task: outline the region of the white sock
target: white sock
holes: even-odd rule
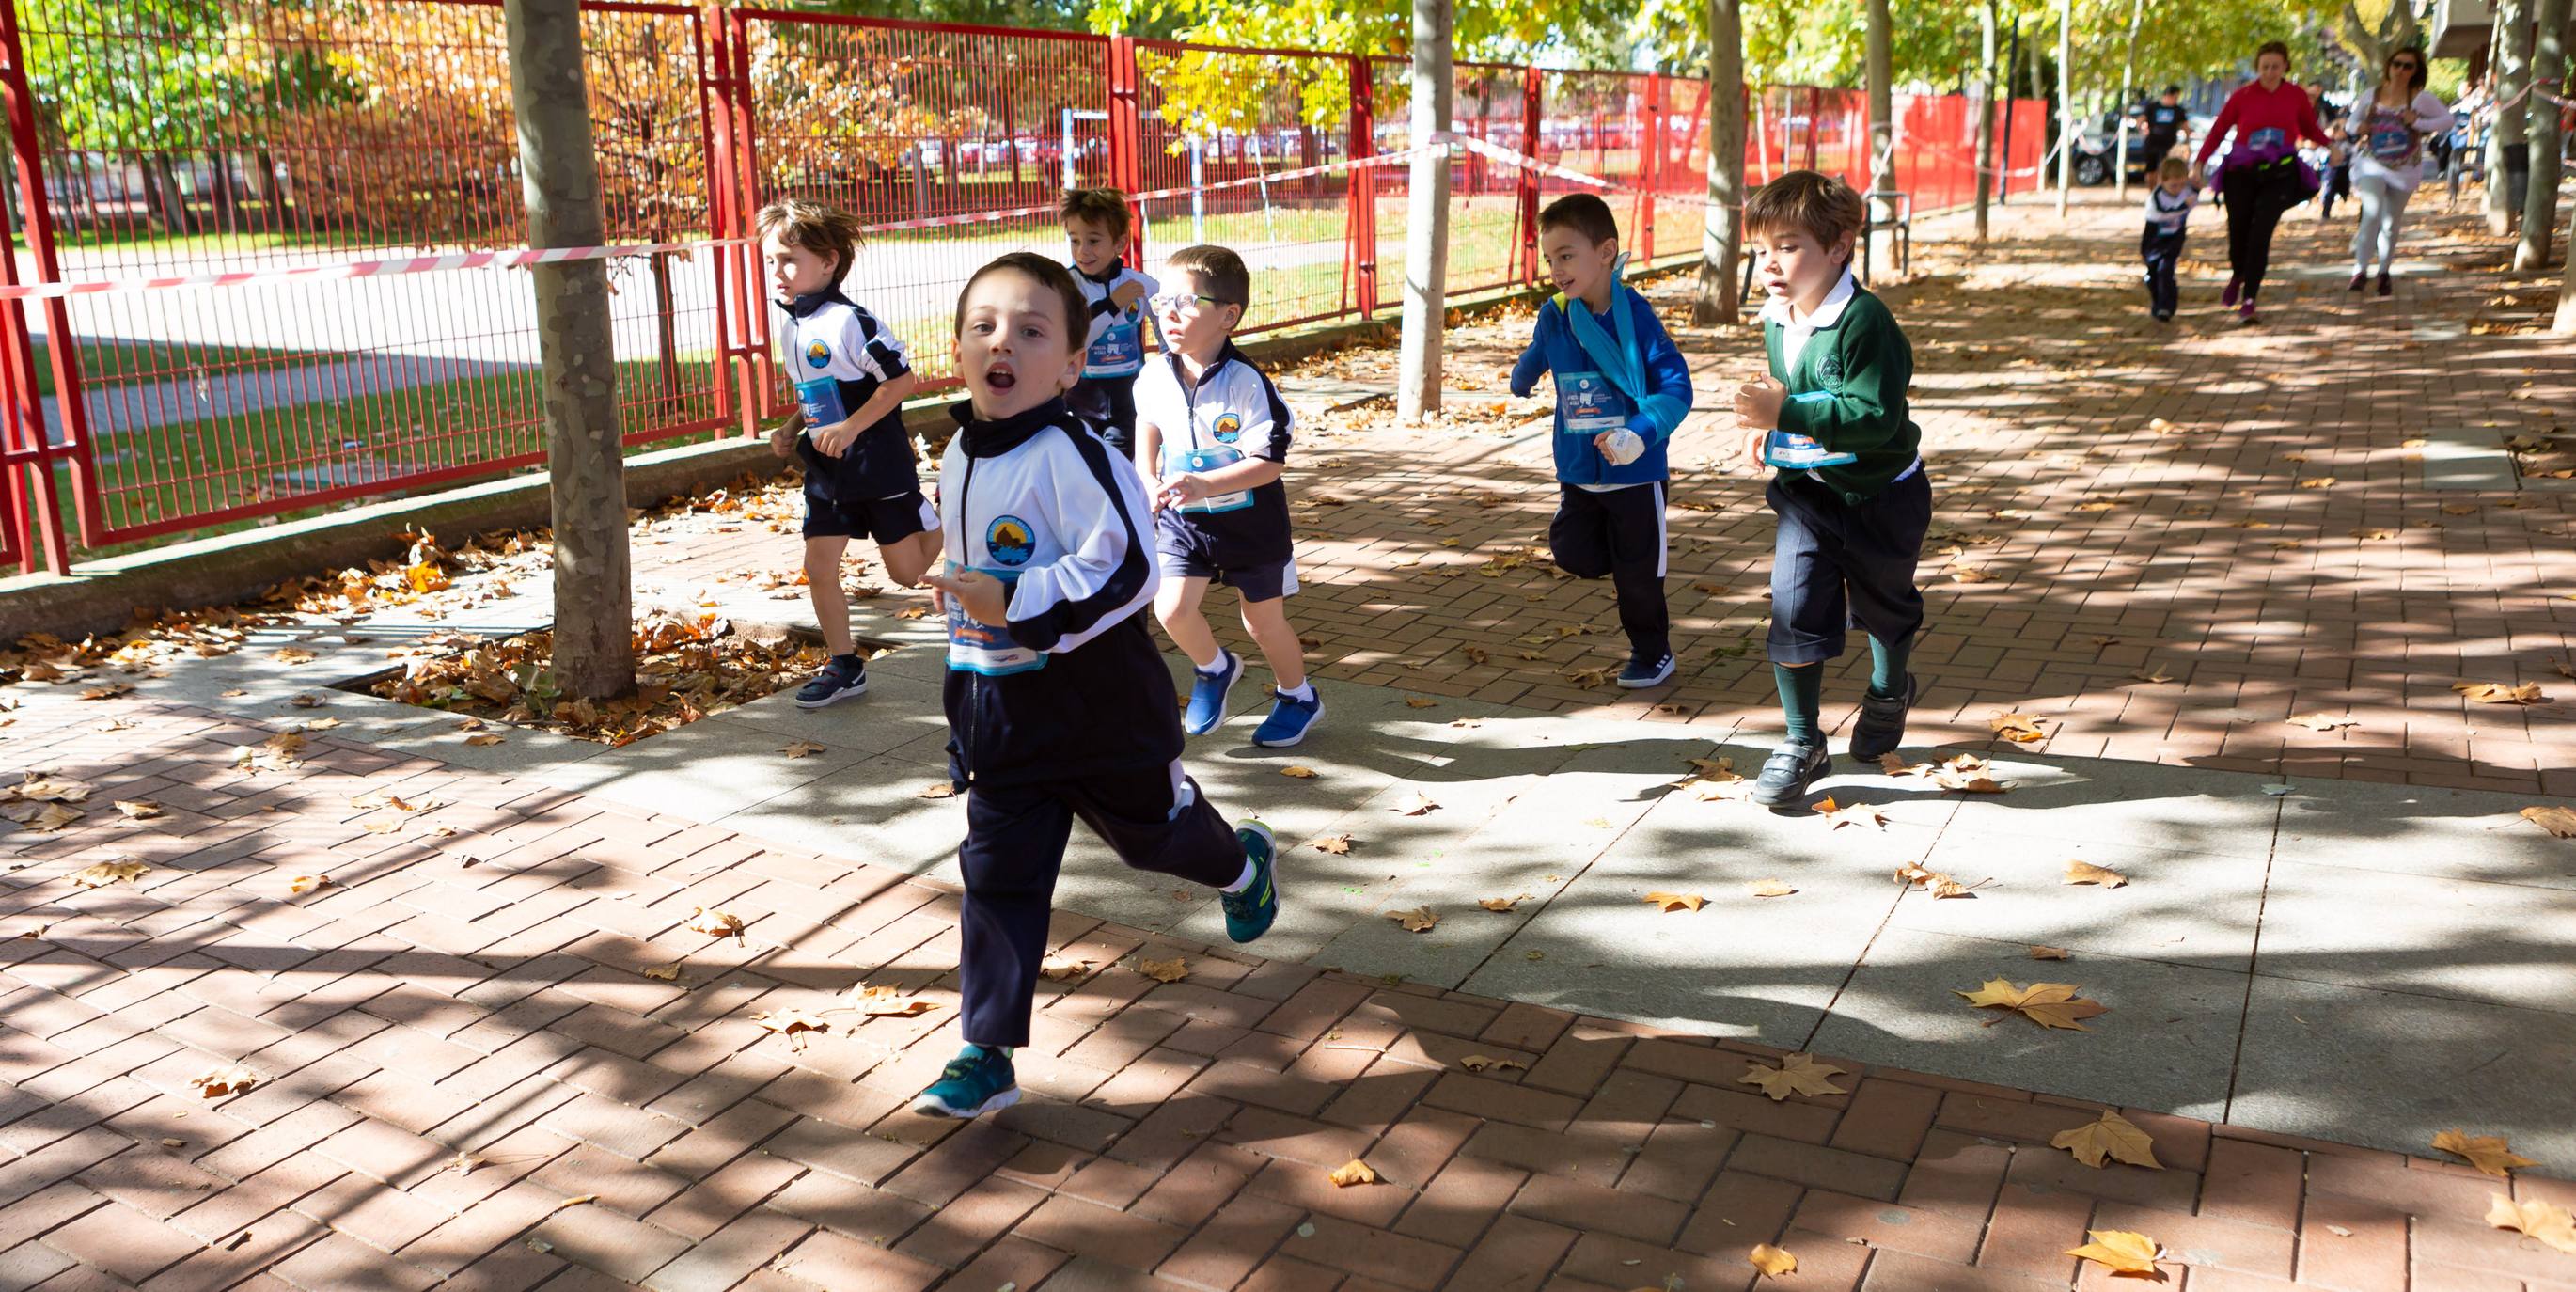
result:
[[[1221,891],[1230,894],[1243,892],[1257,877],[1257,866],[1247,857],[1241,875],[1231,884],[1224,887]]]
[[[1277,694],[1303,702],[1313,702],[1316,698],[1316,692],[1310,680],[1293,689],[1275,688]]]
[[[1215,676],[1228,670],[1232,663],[1232,654],[1221,647],[1218,659],[1213,664],[1202,667],[1194,665],[1194,669],[1203,676]]]

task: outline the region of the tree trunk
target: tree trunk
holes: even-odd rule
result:
[[[1995,151],[1995,97],[1999,87],[1996,72],[1996,0],[1983,0],[1979,7],[1980,52],[1975,152],[1977,172],[1976,179],[1975,238],[1981,244],[1989,239],[1991,200],[1996,167]]]
[[[187,235],[197,231],[184,193],[178,182],[175,171],[166,154],[154,153],[143,164],[149,204],[160,217],[164,231],[173,235]]]
[[[1414,157],[1410,170],[1398,399],[1399,423],[1411,424],[1440,407],[1446,271],[1449,247],[1449,162],[1446,148],[1436,148]],[[1453,85],[1452,0],[1413,0],[1413,47],[1410,136],[1416,147],[1447,134],[1451,126]]]
[[[2058,109],[2060,120],[2060,142],[2057,214],[2062,220],[2066,214],[2072,187],[2073,160],[2079,132],[2071,95],[2071,40],[2072,0],[2059,0],[2058,89]]]
[[[653,291],[656,310],[660,398],[657,410],[667,416],[676,416],[682,409],[680,369],[675,320],[676,313],[672,261],[680,252],[656,252],[647,257],[653,281]]]
[[[1741,205],[1744,195],[1745,126],[1741,28],[1742,0],[1708,0],[1708,16],[1711,54],[1708,73],[1709,147],[1706,180],[1708,198],[1702,252],[1692,316],[1694,326],[1738,323],[1739,319],[1739,275],[1741,268]]]
[[[1865,67],[1870,125],[1871,200],[1866,207],[1871,227],[1892,216],[1895,181],[1893,173],[1895,124],[1892,105],[1892,65],[1889,0],[1868,0],[1865,45]],[[1875,242],[1876,228],[1865,226],[1862,236]],[[1864,250],[1863,264],[1874,263],[1867,252],[1875,251],[1874,245]]]
[[[569,697],[604,701],[633,693],[636,684],[628,527],[605,262],[585,260],[536,265],[531,271],[537,308],[552,505],[555,618],[553,665],[557,686]],[[603,201],[598,182],[581,44],[579,0],[505,0],[509,60],[531,246],[596,246],[606,242]]]
[[[2519,212],[2511,200],[2507,157],[2520,152],[2526,140],[2528,96],[2520,103],[2511,102],[2530,86],[2532,39],[2529,20],[2531,0],[2497,0],[2494,17],[2499,29],[2498,54],[2493,100],[2498,105],[2490,134],[2486,161],[2484,207],[2489,233],[2500,236],[2511,232]]]
[[[2545,269],[2550,258],[2561,169],[2561,118],[2559,106],[2535,93],[2530,97],[2527,137],[2530,155],[2530,177],[2514,264],[2518,271],[2531,272]],[[2554,94],[2565,85],[2564,45],[2571,0],[2539,0],[2535,43],[2529,71],[2530,83]]]
[[[2121,89],[2113,109],[2119,114],[2118,143],[2114,158],[2117,199],[2125,204],[2128,196],[2128,171],[2130,128],[2130,105],[2134,84],[2134,64],[2143,13],[2143,0],[2133,0],[2132,18],[2128,31]]]

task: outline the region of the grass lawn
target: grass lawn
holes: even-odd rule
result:
[[[192,376],[197,369],[245,371],[336,357],[327,353],[191,341],[109,341],[81,340],[74,351],[85,386],[122,385]],[[48,338],[38,338],[32,348],[38,394],[56,394]]]

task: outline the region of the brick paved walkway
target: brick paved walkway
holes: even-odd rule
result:
[[[1178,944],[1072,915],[1057,921],[1057,953],[1082,971],[1041,987],[1037,1041],[1020,1062],[1029,1103],[968,1127],[911,1116],[902,1105],[954,1048],[954,892],[888,871],[316,734],[280,768],[269,730],[175,707],[58,700],[13,714],[12,762],[92,783],[84,817],[59,833],[0,836],[0,1287],[62,1289],[602,1288],[1022,1292],[1142,1288],[1333,1292],[1748,1288],[1750,1246],[1772,1241],[1800,1260],[1785,1289],[2049,1289],[2112,1286],[2065,1255],[2088,1227],[2141,1230],[2170,1248],[2169,1283],[2196,1292],[2281,1289],[2576,1290],[2576,1259],[2483,1224],[2491,1193],[2576,1203],[2576,1187],[2134,1111],[2168,1169],[2085,1168],[2046,1140],[2095,1116],[2096,1107],[1896,1070],[1854,1070],[1847,1095],[1768,1102],[1738,1078],[1776,1051]],[[915,1019],[842,1015],[799,1047],[756,1026],[753,1012],[825,1008],[863,981],[933,1006]],[[75,870],[124,858],[153,867],[132,882],[79,888]],[[237,1063],[257,1079],[247,1092],[208,1101],[191,1081]],[[687,930],[699,906],[742,917],[739,941]],[[1325,1174],[1356,1155],[1382,1180],[1337,1190]],[[1187,979],[1157,984],[1137,959],[1186,956]],[[155,802],[162,812],[127,824],[114,800]],[[293,897],[297,875],[331,882]]]

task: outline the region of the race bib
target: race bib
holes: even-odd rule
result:
[[[1245,454],[1229,445],[1204,449],[1174,449],[1166,454],[1165,472],[1167,476],[1185,473],[1205,474],[1243,461]],[[1180,505],[1176,510],[1193,514],[1214,514],[1250,507],[1253,503],[1251,491],[1238,491],[1211,497],[1203,501]]]
[[[2280,128],[2262,128],[2251,132],[2246,141],[2249,150],[2280,149],[2285,147],[2287,142],[2286,132]]]
[[[1625,427],[1627,418],[1620,410],[1615,388],[1605,375],[1597,372],[1560,373],[1557,380],[1558,403],[1563,417],[1563,433],[1593,436],[1605,431]]]
[[[2382,163],[2393,165],[2406,161],[2417,148],[2416,137],[2399,113],[2375,112],[2373,116],[2368,136],[2368,148],[2372,155]]]
[[[839,423],[847,418],[848,412],[842,400],[838,380],[828,377],[816,377],[794,383],[795,394],[809,426],[819,428]]]
[[[1004,626],[984,623],[967,616],[959,597],[947,597],[948,669],[997,676],[1038,670],[1046,666],[1046,655],[1015,643]],[[1003,582],[1006,598],[1016,585],[1017,571],[998,568],[983,568],[979,571]],[[961,568],[954,562],[945,563],[951,576]]]
[[[1801,469],[1848,464],[1858,461],[1855,454],[1828,450],[1812,437],[1774,429],[1766,437],[1763,456],[1767,464],[1786,469]],[[1828,401],[1834,397],[1831,392],[1818,390],[1792,396],[1792,403],[1810,403]]]
[[[1131,309],[1109,325],[1087,350],[1085,375],[1094,377],[1127,375],[1140,370],[1143,356],[1142,333],[1139,314]]]

